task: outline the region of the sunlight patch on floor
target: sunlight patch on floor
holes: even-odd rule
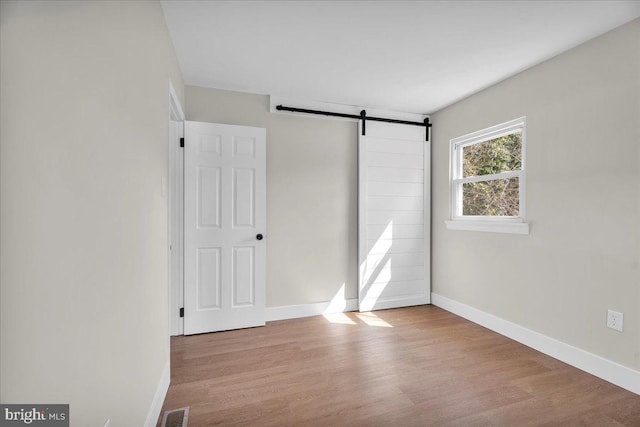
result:
[[[341,324],[356,325],[356,323],[345,314],[343,313],[331,313],[327,314],[322,315],[331,323],[337,324]]]
[[[356,314],[357,318],[361,320],[369,326],[380,327],[392,328],[393,326],[387,322],[380,318],[372,312],[365,312]]]

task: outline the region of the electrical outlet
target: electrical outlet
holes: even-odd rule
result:
[[[621,332],[623,331],[623,313],[614,311],[612,310],[608,310],[607,315],[607,327]]]

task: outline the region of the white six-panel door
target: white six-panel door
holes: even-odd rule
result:
[[[192,334],[265,325],[266,235],[266,132],[264,128],[248,127],[186,121],[185,126],[185,146],[184,193],[185,199],[184,234],[184,334]]]
[[[366,136],[359,136],[359,310],[364,311],[424,304],[430,304],[430,143],[425,141],[425,127],[366,121]]]

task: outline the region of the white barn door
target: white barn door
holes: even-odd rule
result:
[[[185,126],[185,149],[184,276],[184,335],[259,326],[265,325],[266,244],[264,239],[266,224],[266,130],[261,128],[186,121]]]
[[[430,302],[430,143],[425,141],[425,127],[366,121],[366,136],[359,135],[359,287],[358,298],[360,311],[366,311],[425,304]]]

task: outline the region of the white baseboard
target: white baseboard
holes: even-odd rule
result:
[[[319,315],[353,311],[358,309],[358,299],[347,299],[336,301],[335,299],[331,301],[307,304],[284,306],[266,308],[266,321],[273,321],[307,317]]]
[[[154,397],[148,412],[144,426],[147,427],[156,427],[162,408],[170,383],[170,363],[168,360],[158,384]]]
[[[549,337],[498,317],[434,293],[432,293],[432,304],[514,340],[577,368],[640,395],[640,372],[586,351]]]
[[[430,293],[422,293],[424,294],[407,295],[399,297],[383,298],[365,298],[361,303],[359,309],[362,311],[369,311],[389,309],[390,308],[405,307],[430,304]]]

